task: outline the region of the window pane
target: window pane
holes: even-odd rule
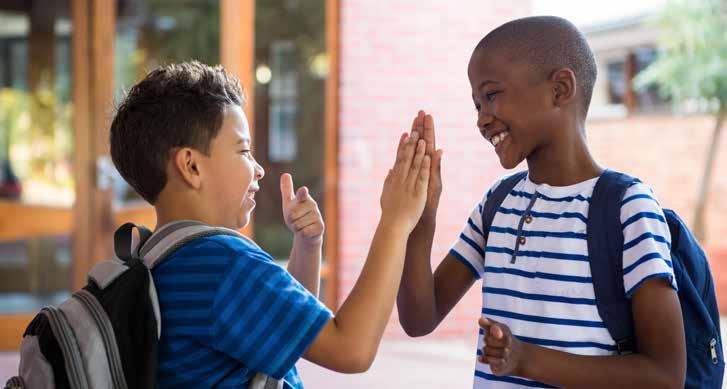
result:
[[[645,88],[636,90],[636,94],[639,110],[643,112],[650,112],[668,109],[669,105],[669,100],[661,96],[656,85],[651,85]],[[656,60],[657,54],[657,50],[652,47],[643,47],[635,50],[635,73],[637,74],[649,66],[653,62]]]
[[[607,68],[608,89],[609,95],[609,103],[614,104],[623,104],[626,88],[624,66],[625,66],[624,62],[618,61],[620,62],[614,62],[608,63]]]
[[[269,152],[268,156],[271,162],[291,162],[295,160],[297,152],[297,135],[295,129],[298,90],[297,85],[297,74],[295,70],[296,58],[294,43],[288,40],[273,41],[270,46],[271,52],[271,77],[269,92]]]
[[[0,63],[0,155],[0,198],[28,203],[70,207],[74,199],[73,176],[71,172],[73,132],[71,128],[71,62],[70,45],[71,33],[67,10],[60,6],[52,7],[28,6],[24,9],[4,10],[0,5]]]

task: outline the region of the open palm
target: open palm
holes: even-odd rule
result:
[[[436,149],[436,141],[433,117],[423,111],[419,111],[412,124],[412,133],[417,132],[426,143],[425,155],[430,156],[431,164],[426,204],[421,218],[419,223],[434,223],[439,202],[442,190],[441,165],[441,160],[443,151]]]

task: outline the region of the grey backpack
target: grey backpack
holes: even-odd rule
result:
[[[154,388],[156,384],[157,346],[162,327],[156,291],[150,271],[174,251],[190,241],[210,235],[225,234],[248,239],[236,231],[224,228],[210,227],[194,221],[180,221],[165,226],[153,234],[144,227],[129,223],[120,227],[114,234],[114,258],[99,263],[89,272],[87,285],[57,307],[44,307],[27,327],[21,344],[19,374],[7,381],[5,389],[63,388],[80,389],[113,388],[117,389],[138,388]],[[258,373],[248,386],[253,389],[281,389],[283,381]],[[138,236],[134,236],[133,229],[138,229]]]

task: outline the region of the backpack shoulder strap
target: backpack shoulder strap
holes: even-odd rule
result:
[[[622,200],[627,189],[638,180],[627,175],[607,169],[602,174],[596,184],[590,200],[587,227],[587,240],[589,259],[597,307],[601,318],[616,344],[619,354],[625,354],[637,351],[634,336],[634,328],[630,300],[626,298],[624,290],[623,273],[623,250],[624,240],[620,217]]]
[[[118,278],[122,274],[129,269],[130,265],[136,260],[135,251],[142,244],[152,235],[152,232],[143,226],[132,223],[125,223],[114,232],[114,251],[115,257],[109,260],[99,262],[88,272],[88,279],[93,281],[100,289],[104,289]],[[137,229],[139,233],[138,243],[133,234],[133,229]]]
[[[148,268],[152,269],[156,266],[171,253],[185,244],[194,240],[208,236],[223,234],[238,237],[254,244],[252,241],[237,231],[231,229],[220,227],[212,227],[196,221],[178,221],[164,226],[153,234],[140,248],[138,252],[139,257],[142,258]]]
[[[114,232],[114,251],[117,258],[125,262],[131,261],[134,256],[134,251],[135,247],[139,247],[151,237],[152,233],[150,230],[143,226],[132,223],[125,223]],[[134,244],[133,230],[136,228],[139,232],[139,240],[138,244]]]
[[[495,216],[502,203],[507,196],[519,182],[523,180],[527,176],[528,172],[527,170],[516,173],[502,180],[488,197],[482,209],[482,230],[484,237],[485,245],[489,235],[489,231]]]

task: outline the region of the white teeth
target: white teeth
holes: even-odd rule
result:
[[[491,138],[491,142],[495,147],[501,142],[509,135],[508,132],[504,131],[504,132],[499,133],[494,136]]]

